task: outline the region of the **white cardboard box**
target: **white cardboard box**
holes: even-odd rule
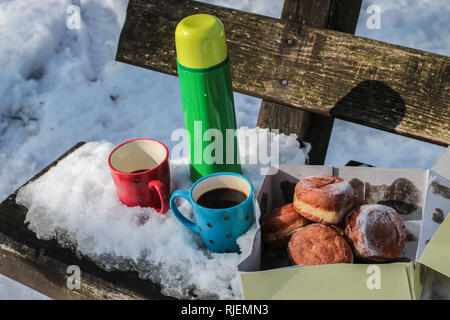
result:
[[[426,265],[450,277],[450,244],[446,239],[450,234],[450,220],[446,218],[450,210],[450,151],[448,150],[432,170],[412,169],[396,169],[357,167],[309,166],[304,165],[294,166],[282,165],[278,168],[272,167],[263,182],[257,198],[262,216],[273,209],[292,201],[295,184],[300,178],[316,175],[331,175],[340,177],[352,183],[356,196],[366,199],[370,203],[380,203],[394,207],[403,218],[408,232],[407,242],[401,256],[410,261],[381,264],[342,264],[315,266],[290,266],[286,250],[269,249],[261,240],[261,233],[259,229],[256,233],[252,253],[239,266],[244,296],[248,299],[420,299]],[[433,237],[439,229],[440,236]]]

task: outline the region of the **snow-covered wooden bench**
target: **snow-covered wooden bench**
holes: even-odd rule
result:
[[[130,0],[126,18],[117,53],[117,60],[176,76],[174,33],[177,22],[187,15],[198,13],[210,13],[220,18],[226,29],[233,74],[234,91],[263,98],[258,123],[261,127],[276,128],[285,133],[296,133],[301,139],[312,143],[311,164],[322,164],[325,157],[334,117],[445,146],[450,143],[450,61],[448,57],[353,36],[362,0],[285,0],[281,20],[187,0]],[[159,299],[170,298],[161,294],[158,285],[141,279],[134,272],[106,272],[87,259],[77,256],[72,250],[61,248],[55,240],[47,241],[37,239],[24,223],[27,209],[15,203],[16,192],[0,203],[0,273],[54,298],[65,299]],[[81,290],[69,290],[66,284],[69,265],[77,265],[82,269]],[[36,179],[57,163],[59,159],[30,180]],[[67,152],[63,158],[83,144],[79,143]]]
[[[147,280],[143,280],[134,272],[107,272],[87,259],[76,256],[72,250],[60,247],[56,240],[43,240],[37,239],[35,234],[24,224],[27,209],[15,202],[17,191],[0,204],[0,273],[13,279],[54,299],[166,299],[170,298],[161,294],[158,286]],[[81,290],[68,289],[67,278],[72,274],[68,266],[75,265],[81,269]],[[28,183],[38,178],[58,163],[62,159],[83,145],[84,143],[80,142],[31,179]]]

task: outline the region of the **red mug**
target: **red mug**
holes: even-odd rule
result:
[[[123,143],[116,147],[109,155],[108,162],[114,183],[121,201],[128,206],[152,207],[159,213],[165,213],[169,208],[170,187],[169,152],[167,148],[162,142],[151,139],[135,139]]]

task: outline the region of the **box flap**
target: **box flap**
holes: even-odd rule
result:
[[[394,299],[409,300],[413,298],[410,289],[408,269],[412,265],[408,263],[394,263],[377,265],[365,264],[341,264],[286,268],[259,272],[240,274],[246,299],[299,299],[303,300],[310,299],[338,299],[342,300],[353,299],[359,300],[372,299]]]
[[[447,216],[443,223],[440,226],[425,248],[419,260],[420,263],[449,277],[450,277],[450,219],[448,213]]]
[[[450,180],[450,146],[444,153],[435,165],[432,170],[437,173],[449,180]]]
[[[257,271],[261,269],[261,231],[258,229],[256,233],[255,233],[252,250],[248,257],[245,258],[238,266],[238,270],[241,271],[246,272]]]
[[[308,165],[307,165],[280,165],[279,168],[281,170],[288,174],[289,174],[299,179],[304,178],[309,176],[324,175],[333,175],[333,167],[331,166]]]
[[[450,147],[444,153],[440,159],[429,173],[427,196],[422,225],[417,256],[419,263],[450,277],[450,219],[448,218],[450,210]]]
[[[443,177],[433,171],[429,171],[429,173],[426,199],[424,209],[419,241],[416,258],[417,262],[424,251],[425,247],[429,246],[432,238],[450,211],[450,181]],[[450,247],[448,244],[445,250],[450,253]]]
[[[411,265],[406,268],[408,273],[410,289],[411,295],[413,300],[420,300],[421,298],[424,285],[425,272],[430,269],[428,269],[419,263],[416,263],[415,266],[411,264]]]

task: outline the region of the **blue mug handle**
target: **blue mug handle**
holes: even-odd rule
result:
[[[196,223],[194,223],[188,219],[180,212],[176,206],[175,201],[176,198],[181,197],[187,200],[191,205],[193,208],[193,204],[190,198],[189,192],[182,190],[176,190],[172,195],[170,199],[170,207],[173,213],[178,220],[186,227],[192,231],[198,233],[200,233],[198,226]]]

